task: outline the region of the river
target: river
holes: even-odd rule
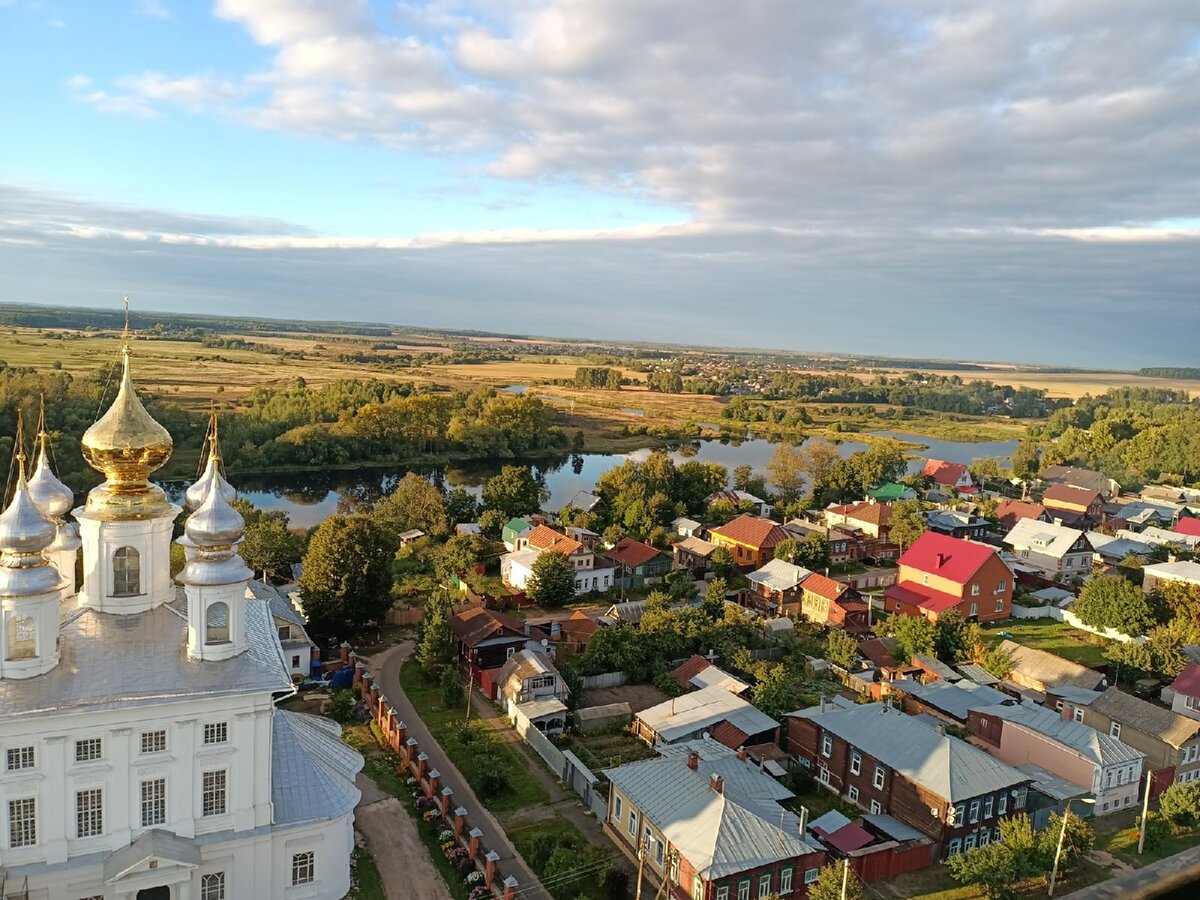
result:
[[[240,476],[235,472],[231,477],[240,494],[263,510],[282,510],[288,514],[293,527],[309,528],[340,511],[360,509],[382,497],[407,471],[415,471],[446,488],[463,487],[477,494],[484,480],[498,472],[501,467],[521,460],[493,460],[440,465],[309,471]],[[590,490],[603,473],[629,459],[645,459],[652,451],[648,448],[625,454],[584,453],[553,462],[539,461],[533,463],[542,474],[550,496],[544,508],[557,511],[578,490]],[[669,452],[677,463],[692,459],[723,464],[730,469],[746,463],[762,474],[777,445],[760,438],[740,441],[703,440]],[[1007,457],[1015,450],[1016,441],[971,443],[936,440],[898,432],[874,433],[924,445],[924,449],[911,451],[922,459],[914,460],[911,467],[918,470],[924,457],[964,463],[984,456]],[[867,445],[846,439],[836,445],[843,456],[865,449]],[[163,485],[174,498],[181,496],[186,482],[170,482]]]

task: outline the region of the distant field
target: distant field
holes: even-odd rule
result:
[[[490,362],[478,364],[453,364],[432,368],[426,373],[435,378],[438,373],[444,372],[453,377],[497,385],[526,384],[554,379],[570,379],[574,377],[576,367],[594,365],[580,357],[558,356],[546,357],[546,361],[524,360]],[[643,374],[623,369],[622,376],[629,378],[644,378]]]
[[[1132,374],[1090,372],[1070,373],[1048,373],[1017,370],[1000,367],[968,371],[934,370],[936,374],[948,376],[956,375],[966,380],[985,380],[1017,387],[1041,388],[1046,390],[1049,397],[1075,399],[1088,394],[1099,395],[1113,388],[1132,387],[1178,390],[1200,395],[1200,380],[1160,378],[1149,377]]]

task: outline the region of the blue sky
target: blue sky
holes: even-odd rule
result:
[[[146,307],[373,320],[539,334],[1111,366],[1194,363],[1200,316],[1195,258],[1200,258],[1200,30],[1191,2],[1155,0],[1146,6],[1074,0],[1006,10],[981,0],[940,8],[915,0],[852,0],[842,3],[749,0],[734,12],[723,0],[461,0],[369,4],[363,0],[151,0],[105,3],[0,0],[0,70],[7,134],[0,151],[0,300],[115,305],[127,291]]]

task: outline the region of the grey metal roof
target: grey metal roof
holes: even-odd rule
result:
[[[354,782],[355,775],[363,768],[363,758],[329,731],[329,723],[316,717],[277,709],[273,716],[272,743],[272,801],[276,825],[336,819],[352,810],[361,796]]]
[[[1126,727],[1159,739],[1177,748],[1192,740],[1200,729],[1200,721],[1184,716],[1112,687],[1097,695],[1090,707],[1093,711],[1102,714]]]
[[[1150,565],[1143,567],[1143,573],[1149,573],[1160,579],[1181,581],[1193,584],[1200,584],[1200,563],[1189,561],[1177,561]]]
[[[1000,683],[1000,679],[997,678],[981,666],[971,663],[964,663],[957,666],[958,671],[967,679],[975,683],[985,685],[992,685]]]
[[[927,836],[905,824],[891,815],[885,814],[863,815],[863,821],[894,840],[902,842],[911,841],[928,840]]]
[[[773,559],[758,570],[751,572],[746,576],[748,580],[754,583],[763,585],[769,589],[782,592],[793,589],[812,573],[809,569],[789,563],[780,559]]]
[[[811,831],[819,828],[827,833],[831,834],[846,825],[851,824],[851,820],[842,813],[835,809],[828,812],[809,823],[808,828]]]
[[[1146,755],[1116,739],[1084,724],[1065,719],[1057,713],[1043,707],[1024,704],[977,707],[978,713],[1024,727],[1031,731],[1077,751],[1096,765],[1105,766],[1141,761]]]
[[[201,863],[201,851],[196,839],[179,836],[163,829],[152,829],[142,834],[128,845],[113,852],[104,860],[103,875],[106,882],[114,880],[150,859],[165,860],[194,868]]]
[[[913,656],[913,664],[922,666],[937,675],[942,679],[946,681],[955,682],[961,680],[963,677],[951,667],[937,659],[936,656],[917,654]]]
[[[947,681],[938,681],[928,684],[903,680],[897,680],[890,683],[892,688],[912,696],[924,703],[960,721],[965,721],[969,710],[979,706],[1001,704],[1011,698],[995,689],[966,680],[954,684]]]
[[[85,607],[60,625],[61,662],[52,670],[30,679],[0,679],[0,719],[14,715],[46,714],[65,709],[126,707],[160,702],[167,698],[208,697],[266,691],[291,691],[290,667],[285,662],[267,603],[248,601],[246,607],[247,652],[222,661],[200,661],[189,659],[186,652],[186,616],[178,607],[187,608],[182,587],[173,602],[142,613],[123,615],[104,613]]]
[[[1031,763],[1026,763],[1017,767],[1030,777],[1036,790],[1056,800],[1060,801],[1075,797],[1085,796],[1091,793],[1088,789]]]
[[[272,616],[304,628],[306,624],[305,620],[294,607],[289,597],[274,586],[258,580],[251,580],[248,584],[248,588],[254,598],[266,602],[270,608]]]
[[[1127,538],[1115,537],[1094,531],[1088,531],[1087,537],[1095,553],[1107,559],[1120,560],[1131,554],[1146,556],[1154,549],[1147,543]]]
[[[685,757],[672,756],[627,764],[603,773],[677,849],[703,878],[712,879],[816,852],[820,849],[802,839],[797,815],[778,805],[778,801],[793,795],[755,766],[733,756],[712,761],[700,760],[697,771],[689,768]],[[723,778],[722,791],[715,791],[710,782],[714,774]]]
[[[714,685],[663,702],[638,713],[637,717],[655,732],[661,741],[670,743],[711,727],[722,721],[727,721],[747,735],[754,735],[776,728],[778,723],[752,705],[719,685]]]
[[[938,732],[883,704],[874,703],[836,709],[815,707],[790,713],[789,717],[807,718],[883,763],[916,784],[920,784],[939,797],[955,802],[1018,785],[1028,780],[1024,774],[964,741]]]

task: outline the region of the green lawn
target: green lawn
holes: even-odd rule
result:
[[[1006,632],[1012,635],[1012,640],[1025,646],[1046,651],[1088,667],[1102,669],[1109,664],[1103,654],[1110,642],[1098,636],[1083,632],[1049,618],[1028,620],[1013,620],[990,626],[985,626],[985,637],[996,644],[1004,639],[998,632]]]
[[[459,733],[465,721],[466,701],[452,709],[443,707],[440,685],[426,682],[416,659],[409,659],[402,667],[400,675],[401,687],[434,737],[472,787],[479,794],[479,776],[475,762],[477,747],[464,745],[459,739]],[[548,801],[548,794],[528,770],[528,763],[502,742],[492,740],[487,749],[502,759],[508,767],[508,789],[494,796],[480,796],[480,800],[494,813],[518,810]]]
[[[364,846],[357,846],[354,851],[351,862],[352,874],[352,884],[351,891],[347,896],[347,900],[384,900],[385,896],[380,876],[372,856]]]
[[[560,900],[576,900],[581,897],[590,900],[606,900],[604,881],[606,873],[617,861],[617,853],[592,846],[574,824],[562,818],[552,822],[535,824],[511,830],[507,833],[517,850],[547,887],[552,896]],[[563,880],[567,871],[580,871],[582,876],[573,880]],[[567,851],[552,862],[549,857],[558,849]]]
[[[1147,848],[1141,855],[1137,852],[1138,830],[1133,826],[1102,835],[1097,834],[1096,848],[1104,850],[1123,861],[1137,868],[1194,847],[1200,842],[1200,829],[1184,829],[1174,834],[1154,849]]]

